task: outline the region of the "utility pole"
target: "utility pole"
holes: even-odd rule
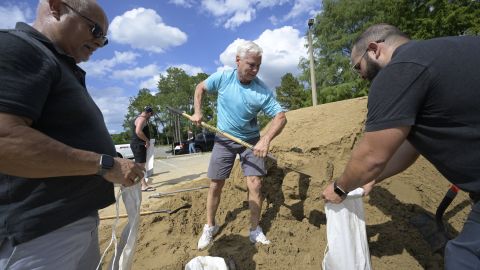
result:
[[[317,98],[316,85],[315,72],[314,63],[313,52],[312,39],[311,30],[314,23],[314,19],[312,18],[308,20],[308,42],[309,48],[310,68],[311,78],[312,98],[312,106],[316,106],[317,104]]]

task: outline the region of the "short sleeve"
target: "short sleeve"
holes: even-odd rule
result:
[[[373,82],[368,97],[368,110],[365,130],[368,132],[403,126],[410,126],[414,124],[418,113],[429,88],[428,83],[428,72],[425,66],[419,64],[402,62],[389,65],[381,70]]]
[[[280,104],[277,101],[273,96],[274,95],[269,95],[266,100],[264,104],[264,106],[262,110],[266,115],[272,118],[276,116],[279,113],[284,111]]]
[[[56,74],[57,69],[53,61],[48,58],[44,53],[24,40],[20,38],[7,33],[0,33],[0,112],[8,113],[27,117],[33,120],[38,119],[41,114],[45,102],[47,98]]]
[[[221,85],[224,72],[222,71],[218,72],[216,72],[208,77],[205,81],[205,86],[208,92],[217,92]]]

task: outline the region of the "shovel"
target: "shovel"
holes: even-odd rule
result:
[[[451,238],[451,237],[446,230],[443,221],[443,215],[448,207],[456,196],[459,190],[458,186],[452,185],[443,198],[438,207],[436,212],[435,217],[427,213],[423,213],[410,219],[410,223],[416,227],[419,231],[422,236],[427,242],[430,246],[432,251],[435,253],[439,252],[439,253],[443,254],[443,251],[446,244]]]
[[[207,129],[231,140],[249,149],[253,150],[254,146],[238,138],[234,137],[234,136],[222,131],[219,129],[202,121],[201,126]],[[285,167],[292,170],[303,174],[312,177],[314,176],[310,172],[306,170],[293,167],[287,163],[283,164],[281,164]],[[191,116],[184,112],[167,106],[167,109],[174,113],[181,115],[187,118],[187,119],[191,120]],[[278,165],[277,158],[272,155],[271,153],[267,153],[267,157]]]

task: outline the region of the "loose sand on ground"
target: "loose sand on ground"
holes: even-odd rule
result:
[[[177,194],[150,201],[142,206],[142,210],[165,209],[180,209],[173,214],[157,214],[142,216],[133,269],[152,269],[181,270],[193,257],[210,255],[233,259],[238,270],[320,269],[326,244],[326,221],[321,193],[329,180],[341,174],[350,156],[351,150],[361,137],[366,113],[367,98],[359,98],[287,112],[288,123],[282,133],[272,142],[271,151],[278,159],[278,163],[268,162],[268,174],[264,180],[262,190],[265,197],[262,213],[261,226],[272,244],[267,246],[252,245],[248,239],[249,217],[246,186],[240,167],[236,164],[223,190],[222,199],[217,215],[217,223],[222,226],[212,246],[199,252],[196,248],[206,217],[206,201],[207,189]],[[450,185],[425,158],[420,158],[413,166],[404,172],[375,186],[370,195],[364,198],[366,228],[373,269],[443,269],[443,258],[438,254],[432,254],[429,246],[417,229],[408,221],[422,212],[435,213],[437,207]],[[449,230],[453,235],[460,231],[470,209],[470,204],[467,194],[460,192],[445,214]],[[100,243],[103,251],[111,236],[111,219],[100,222]],[[168,187],[175,190],[208,184],[208,178]],[[313,176],[307,176],[288,169],[293,166]],[[122,219],[121,227],[127,219]]]

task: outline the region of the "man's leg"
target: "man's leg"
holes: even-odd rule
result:
[[[216,180],[212,179],[210,183],[209,191],[207,197],[207,223],[210,227],[218,224],[215,224],[215,218],[218,207],[220,203],[221,195],[225,180]]]
[[[13,246],[10,240],[5,240],[0,247],[0,269],[18,270],[29,269],[47,270],[52,269],[79,270],[86,270],[95,269],[99,261],[100,257],[98,245],[98,215],[88,216],[54,231],[24,243]],[[88,265],[84,264],[83,260],[88,260]]]
[[[149,187],[149,186],[146,181],[144,176],[143,178],[142,176],[141,183],[141,190],[143,191],[147,191]],[[145,168],[145,164],[147,163],[137,163],[143,168]]]
[[[200,250],[204,249],[213,242],[213,237],[218,233],[219,227],[215,221],[215,216],[220,202],[221,192],[224,185],[224,180],[217,180],[211,179],[209,191],[207,197],[207,224],[204,225],[202,234],[199,239],[197,247]]]
[[[445,248],[445,269],[450,270],[463,270],[465,269],[480,270],[480,202],[477,202],[472,208],[472,210],[467,219],[462,230],[458,236],[448,242]]]
[[[260,216],[262,205],[263,199],[261,193],[261,177],[257,176],[247,176],[247,185],[249,193],[248,197],[249,201],[249,206],[251,213],[251,219],[250,217],[251,225],[251,230],[255,230],[259,224]]]
[[[250,149],[245,149],[240,155],[243,171],[247,178],[247,185],[249,193],[248,197],[251,216],[250,241],[256,243],[268,244],[271,242],[266,237],[259,225],[263,199],[261,192],[262,180],[263,176],[266,175],[265,163],[264,159],[256,156],[253,153]],[[258,137],[247,142],[253,145],[258,141]]]
[[[207,197],[207,222],[204,226],[202,234],[198,242],[198,249],[205,249],[213,240],[214,235],[218,232],[219,228],[215,220],[216,213],[220,202],[221,194],[225,179],[229,177],[235,159],[236,153],[232,148],[233,142],[216,138],[209,165],[207,177],[211,179],[209,190]]]

